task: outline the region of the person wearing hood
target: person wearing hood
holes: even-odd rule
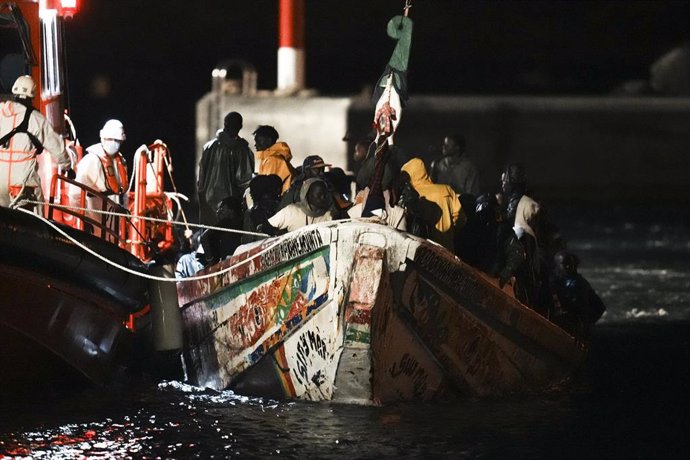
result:
[[[242,198],[248,186],[253,174],[255,166],[254,155],[245,139],[238,135],[243,125],[243,118],[238,112],[230,112],[225,116],[223,129],[218,131],[215,138],[204,145],[202,156],[199,166],[199,173],[197,182],[199,202],[199,223],[206,225],[213,225],[216,220],[216,208],[222,199],[229,197]]]
[[[289,189],[295,174],[295,170],[291,163],[292,156],[290,148],[286,142],[278,141],[279,135],[274,127],[266,125],[260,125],[253,133],[255,141],[257,164],[257,174],[262,175],[267,175],[274,174],[280,177],[282,182],[281,195]]]
[[[85,186],[105,194],[113,201],[124,207],[127,207],[128,174],[126,161],[120,151],[121,145],[126,139],[123,125],[119,120],[111,119],[106,122],[100,132],[100,142],[89,146],[81,160],[77,163],[75,180]],[[84,206],[89,209],[102,210],[103,204],[100,198],[87,193],[85,203],[81,203],[82,189],[72,185],[69,190],[69,196],[71,204],[78,207]],[[87,218],[110,228],[117,233],[117,220],[92,212],[85,211]],[[93,231],[95,235],[101,235],[97,224]],[[122,209],[111,208],[106,211],[122,212]]]
[[[268,219],[268,223],[273,229],[262,226],[259,230],[271,234],[275,234],[272,229],[292,231],[311,224],[334,220],[336,216],[333,211],[334,205],[332,195],[325,181],[318,178],[309,178],[303,183],[300,192],[300,201],[297,203],[290,204]]]
[[[405,180],[418,196],[408,201],[407,205],[413,213],[419,214],[429,225],[429,238],[454,252],[454,228],[461,218],[461,204],[457,195],[450,186],[442,184],[434,184],[428,176],[424,162],[419,158],[413,158],[402,166],[402,172],[407,175]]]
[[[522,302],[538,310],[541,278],[540,259],[536,229],[538,225],[540,207],[538,203],[526,195],[522,195],[517,205],[513,230],[524,250],[524,257],[523,262],[516,271],[515,296]]]
[[[128,177],[126,161],[120,151],[121,146],[126,137],[123,125],[119,120],[111,119],[106,122],[100,132],[100,142],[90,146],[86,149],[86,153],[77,165],[75,180],[86,186],[109,195],[114,195],[116,200],[123,204],[128,186]],[[75,195],[80,191],[78,189],[70,194],[75,198],[80,199]]]

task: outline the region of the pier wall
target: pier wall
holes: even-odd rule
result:
[[[526,165],[529,186],[541,199],[628,202],[653,201],[660,199],[686,203],[690,200],[690,98],[544,97],[490,96],[478,97],[412,95],[396,135],[396,143],[407,153],[431,161],[433,148],[439,146],[445,134],[457,132],[466,135],[468,154],[480,168],[482,191],[496,190],[502,167],[508,162],[521,161]],[[230,110],[238,110],[245,118],[245,127],[241,134],[253,144],[251,133],[258,124],[273,124],[293,150],[297,166],[307,154],[321,154],[328,163],[352,167],[349,156],[355,141],[371,132],[373,107],[369,98],[285,97],[219,97],[209,94],[199,102],[197,109],[197,151],[219,126],[223,114]],[[349,141],[342,140],[347,132]]]

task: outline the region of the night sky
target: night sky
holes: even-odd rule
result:
[[[275,89],[278,15],[278,0],[198,0],[190,3],[165,0],[83,0],[79,14],[66,25],[71,113],[84,146],[98,141],[98,130],[109,117],[122,119],[129,137],[124,150],[130,157],[139,145],[161,138],[171,147],[182,192],[193,192],[195,102],[210,89],[212,67],[225,58],[246,59],[258,69],[258,89]],[[415,22],[408,78],[411,97],[417,94],[537,94],[606,95],[626,80],[647,79],[650,64],[667,50],[690,37],[690,1],[495,1],[415,0],[409,15]],[[388,19],[402,12],[403,0],[306,0],[306,85],[325,95],[346,95],[358,93],[375,82],[390,56],[394,43],[384,31]]]

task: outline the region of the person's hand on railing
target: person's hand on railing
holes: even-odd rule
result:
[[[63,175],[67,177],[69,179],[73,180],[76,178],[76,174],[74,170],[72,168],[68,168],[62,170]]]

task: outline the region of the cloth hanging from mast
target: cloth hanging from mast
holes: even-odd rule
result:
[[[405,15],[399,15],[392,18],[387,25],[387,34],[397,42],[392,54],[385,68],[374,89],[373,98],[376,104],[373,125],[377,132],[376,141],[374,173],[371,178],[369,185],[369,192],[363,207],[362,217],[368,217],[374,215],[377,210],[386,208],[381,181],[385,164],[388,158],[387,151],[387,145],[393,145],[393,137],[401,118],[402,110],[408,98],[407,83],[407,72],[412,35],[413,23],[407,15],[410,5],[408,0],[405,9]]]
[[[413,22],[408,16],[399,15],[392,18],[387,25],[387,34],[397,42],[392,54],[384,70],[375,87],[372,99],[376,102],[374,125],[377,131],[377,137],[387,136],[389,145],[393,143],[393,135],[400,121],[402,111],[408,98],[407,79],[407,71],[412,38]]]

